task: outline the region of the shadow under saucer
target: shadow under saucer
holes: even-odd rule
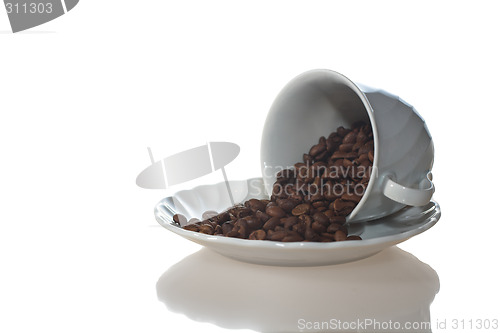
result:
[[[159,279],[156,286],[159,300],[165,304],[170,311],[181,313],[196,321],[209,322],[224,328],[235,329],[250,329],[261,332],[384,332],[431,332],[430,321],[430,305],[439,290],[439,277],[431,267],[405,251],[393,246],[367,259],[339,265],[308,267],[280,267],[251,264],[229,259],[205,248],[185,258],[167,270]]]

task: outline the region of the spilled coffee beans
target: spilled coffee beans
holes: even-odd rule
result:
[[[207,234],[255,240],[267,240],[287,242],[307,241],[320,242],[327,242],[362,239],[357,235],[349,235],[345,217],[350,214],[362,198],[370,179],[374,156],[374,146],[373,135],[370,125],[360,122],[354,124],[352,129],[341,127],[327,137],[321,137],[316,145],[311,147],[308,153],[304,154],[302,162],[296,163],[293,168],[284,169],[277,173],[270,200],[258,199],[251,199],[205,220],[183,226],[184,229]],[[175,224],[186,218],[177,213],[174,217]]]

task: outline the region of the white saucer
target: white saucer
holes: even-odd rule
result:
[[[363,223],[354,224],[349,227],[350,234],[355,234],[361,236],[363,240],[326,243],[302,242],[283,243],[283,242],[251,240],[209,235],[185,230],[173,223],[173,214],[180,213],[189,218],[201,218],[203,213],[207,211],[215,211],[220,212],[231,206],[225,183],[200,186],[193,189],[179,192],[160,201],[155,208],[155,217],[160,224],[167,229],[183,237],[215,251],[227,257],[246,262],[269,265],[282,266],[312,266],[344,263],[361,259],[371,256],[390,246],[400,243],[431,228],[439,219],[441,215],[440,207],[437,202],[433,201],[422,207],[407,207],[387,217]],[[238,202],[242,202],[252,198],[264,198],[266,195],[262,178],[254,178],[243,181],[231,181],[230,184],[234,199]]]

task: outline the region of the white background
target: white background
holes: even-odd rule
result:
[[[500,319],[498,259],[500,222],[494,210],[497,206],[499,128],[498,79],[500,68],[498,5],[493,1],[414,1],[181,1],[81,1],[71,12],[53,21],[20,34],[11,34],[6,12],[0,9],[0,332],[163,332],[224,331],[221,327],[169,311],[157,296],[156,283],[164,271],[201,248],[157,226],[153,213],[155,203],[171,192],[143,190],[135,185],[135,177],[150,163],[146,147],[150,146],[157,159],[212,141],[230,141],[241,145],[241,155],[225,169],[232,180],[259,176],[260,136],[266,113],[279,90],[293,77],[312,68],[334,69],[353,80],[390,91],[414,105],[426,121],[435,141],[435,198],[442,206],[443,216],[434,228],[398,246],[434,269],[439,276],[440,290],[430,308],[432,318]],[[189,183],[171,190],[190,188]]]

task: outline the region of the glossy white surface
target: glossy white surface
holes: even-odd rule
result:
[[[407,207],[398,212],[384,218],[360,224],[352,225],[349,229],[350,234],[362,236],[363,241],[350,241],[326,243],[302,242],[285,243],[281,242],[248,240],[203,234],[186,230],[173,223],[173,215],[179,213],[184,214],[188,219],[195,218],[201,218],[205,212],[212,211],[221,212],[231,206],[230,202],[222,199],[216,204],[212,198],[224,198],[227,193],[224,182],[211,186],[202,186],[175,194],[160,201],[155,208],[155,215],[158,222],[167,229],[189,240],[204,246],[227,257],[246,262],[269,265],[282,266],[312,266],[338,264],[362,259],[373,255],[387,248],[402,242],[429,229],[439,220],[441,213],[439,205],[433,202],[421,207]],[[253,192],[242,199],[241,203],[253,197],[264,198],[266,193],[262,179],[257,178],[244,181],[231,181],[231,188],[238,193],[244,193],[251,187]]]
[[[364,121],[372,126],[375,147],[372,176],[361,201],[347,218],[350,222],[360,222],[385,216],[397,211],[406,205],[424,205],[429,202],[434,192],[434,187],[428,176],[433,164],[434,150],[432,139],[424,121],[413,107],[398,97],[383,90],[357,85],[340,73],[326,69],[314,69],[296,76],[282,89],[271,106],[264,125],[261,146],[261,169],[267,192],[271,193],[277,171],[291,167],[296,163],[302,161],[302,155],[318,142],[319,137],[327,136],[341,126],[348,128],[356,121]]]
[[[245,333],[278,329],[298,330],[298,319],[328,321],[338,315],[345,319],[365,320],[364,315],[377,318],[419,320],[430,316],[433,333],[497,333],[491,329],[457,329],[472,322],[500,317],[500,275],[496,258],[500,252],[500,225],[497,213],[499,180],[496,170],[498,133],[498,87],[500,50],[496,42],[500,28],[497,0],[476,2],[436,1],[307,1],[82,1],[71,12],[31,33],[9,34],[6,14],[0,15],[0,74],[0,333],[194,333]],[[437,190],[434,196],[444,211],[439,222],[428,231],[366,259],[346,264],[316,267],[278,267],[248,264],[228,259],[162,228],[154,218],[153,209],[159,200],[181,190],[224,181],[220,171],[169,191],[141,189],[135,185],[136,176],[151,163],[146,147],[151,147],[156,160],[214,141],[232,141],[241,147],[240,155],[225,168],[231,180],[261,177],[259,158],[261,129],[272,101],[291,77],[310,68],[334,68],[356,81],[387,89],[409,100],[425,119],[435,142],[434,180]],[[300,296],[288,291],[300,287]]]

